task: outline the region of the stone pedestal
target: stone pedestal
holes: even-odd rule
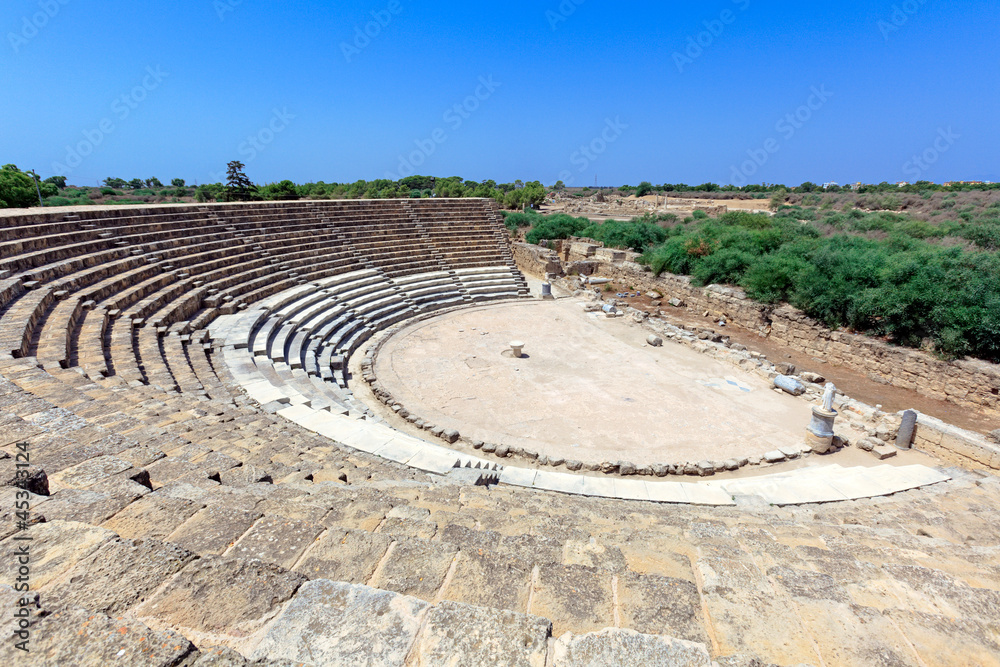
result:
[[[510,346],[512,351],[513,357],[518,358],[522,357],[523,348],[525,344],[521,341],[511,341]]]
[[[544,282],[541,286],[541,298],[544,300],[550,300],[554,299],[552,292],[552,288],[550,282]]]
[[[815,406],[812,409],[813,417],[811,422],[807,428],[806,442],[812,449],[816,453],[826,453],[830,448],[832,444],[834,436],[833,426],[838,413],[834,410],[828,411],[821,407]]]

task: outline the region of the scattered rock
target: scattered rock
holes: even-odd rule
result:
[[[724,466],[726,470],[730,471],[734,471],[740,469],[740,462],[734,459],[731,459],[724,462]]]
[[[805,372],[800,373],[800,377],[806,382],[817,384],[822,384],[826,382],[826,378],[823,376],[816,373],[812,372],[805,371]]]
[[[442,434],[443,439],[450,443],[455,443],[459,439],[460,435],[459,431],[452,429],[448,429],[450,430],[445,430]]]
[[[619,463],[604,462],[600,464],[600,471],[606,474],[610,474],[618,472],[619,467]]]
[[[579,461],[575,460],[568,460],[565,465],[568,470],[573,471],[578,471],[582,469],[583,463]]]
[[[884,460],[893,457],[897,455],[897,450],[894,446],[888,445],[881,445],[872,449],[872,453],[880,460]]]
[[[473,448],[478,450],[483,448],[485,444],[482,440],[476,440],[472,442],[472,444]]]
[[[747,347],[741,344],[731,344],[731,349],[738,352],[742,352],[747,351]]]
[[[635,464],[628,462],[620,462],[616,465],[618,465],[619,473],[622,475],[635,475],[637,471]]]
[[[650,334],[646,340],[647,344],[653,347],[661,347],[663,344],[663,339],[658,336]]]
[[[995,443],[1000,443],[1000,428],[987,434],[987,438],[991,441]]]
[[[870,452],[874,450],[878,446],[882,446],[881,442],[870,437],[867,437],[858,442],[858,447],[859,449]]]
[[[686,307],[687,304],[681,299],[674,297],[676,298],[671,298],[668,302],[671,306],[679,308]]]
[[[510,447],[507,445],[501,445],[496,448],[495,452],[496,456],[503,458],[508,456],[510,452]]]
[[[775,450],[770,452],[765,453],[763,459],[769,463],[776,463],[785,461],[787,458],[783,452],[779,450]]]
[[[483,452],[490,453],[494,453],[497,449],[497,445],[494,443],[484,443],[481,448]]]
[[[711,461],[705,460],[697,463],[698,476],[706,476],[713,475],[716,470],[716,465]]]
[[[666,477],[670,473],[670,469],[667,465],[659,464],[655,464],[651,466],[653,474],[658,477]]]

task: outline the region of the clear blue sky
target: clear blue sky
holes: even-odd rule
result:
[[[266,2],[262,0],[184,0],[168,3],[83,0],[6,0],[0,10],[0,120],[0,161],[51,175],[63,164],[71,183],[94,185],[106,176],[215,181],[228,160],[241,159],[252,181],[343,182],[409,172],[508,181],[573,179],[573,184],[633,185],[639,182],[824,182],[1000,179],[1000,4],[927,0],[816,3],[731,0],[620,3],[603,0],[472,2],[397,0]]]

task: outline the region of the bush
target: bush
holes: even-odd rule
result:
[[[529,209],[530,212],[503,212],[505,226],[509,231],[514,232],[521,228],[530,227],[540,216]]]
[[[592,223],[587,218],[575,218],[563,213],[550,216],[538,216],[539,220],[527,234],[526,239],[528,243],[536,244],[541,240],[551,240],[562,239],[578,235]]]
[[[14,165],[8,164],[0,168],[0,208],[18,208],[35,206],[39,204],[38,195],[33,177],[26,173],[22,172]]]
[[[663,243],[667,238],[668,234],[666,230],[655,224],[637,218],[627,222],[610,220],[599,224],[591,224],[581,232],[582,236],[592,238],[602,243],[607,247],[623,249],[629,249],[639,252],[644,251],[648,246]]]

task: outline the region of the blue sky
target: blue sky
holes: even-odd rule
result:
[[[921,0],[811,4],[754,0],[615,3],[599,0],[477,2],[370,0],[355,3],[192,0],[164,3],[82,0],[6,0],[0,12],[0,161],[49,175],[62,171],[73,184],[94,185],[107,176],[184,178],[190,183],[220,180],[227,160],[240,159],[258,184],[278,180],[343,182],[419,173],[472,179],[566,181],[575,185],[683,182],[767,182],[1000,180],[1000,7],[997,2]]]

